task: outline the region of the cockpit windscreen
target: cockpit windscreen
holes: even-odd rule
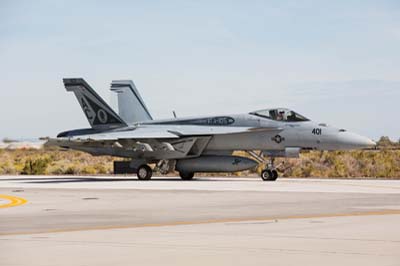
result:
[[[310,120],[303,116],[295,112],[288,109],[268,109],[264,110],[257,111],[250,113],[250,114],[269,119],[277,121],[288,122],[301,122],[310,121]]]

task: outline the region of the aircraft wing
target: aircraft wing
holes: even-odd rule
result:
[[[47,139],[46,145],[72,148],[90,153],[94,155],[107,155],[111,154],[116,156],[133,158],[136,157],[149,158],[157,160],[197,157],[201,154],[213,136],[218,135],[247,134],[254,132],[278,132],[282,130],[281,128],[224,127],[220,126],[211,127],[207,126],[196,126],[192,125],[188,126],[166,125],[147,125],[129,129],[109,131],[100,133],[58,138],[54,139]]]
[[[155,139],[175,139],[192,136],[208,136],[229,134],[235,134],[255,132],[260,132],[281,131],[282,129],[273,127],[269,128],[234,127],[227,127],[217,126],[213,127],[207,126],[177,126],[171,125],[167,126],[154,125],[150,126],[144,126],[122,131],[111,131],[100,133],[76,136],[67,138],[70,141],[105,141],[128,140]]]

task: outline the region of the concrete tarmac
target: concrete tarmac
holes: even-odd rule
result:
[[[279,265],[400,265],[400,181],[374,180],[279,179],[275,182],[263,182],[257,178],[222,178],[214,177],[202,178],[192,181],[182,181],[178,178],[156,178],[152,181],[142,182],[130,177],[99,177],[5,176],[0,178],[0,266],[35,265],[130,265],[138,263],[145,265],[258,265],[262,264]]]

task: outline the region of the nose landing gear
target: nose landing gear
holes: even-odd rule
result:
[[[253,151],[247,151],[247,153],[255,159],[261,164],[266,164],[266,168],[261,172],[261,175],[260,175],[263,181],[276,181],[279,176],[279,175],[276,169],[279,168],[275,166],[274,161],[275,163],[275,159],[274,157],[270,157],[270,160],[268,161],[265,160],[262,152],[259,153],[261,154],[258,154]]]
[[[263,181],[276,181],[276,180],[278,177],[278,172],[275,170],[270,170],[266,169],[261,172],[261,177]]]
[[[263,180],[264,181],[276,181],[279,176],[275,166],[274,164],[275,158],[272,157],[267,165],[266,169],[264,169],[261,173],[261,177]]]

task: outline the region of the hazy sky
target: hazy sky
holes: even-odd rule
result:
[[[0,0],[0,137],[29,137],[52,136],[64,130],[89,126],[73,94],[65,92],[62,82],[62,77],[84,77],[106,100],[110,99],[109,85],[112,79],[130,79],[134,81],[155,118],[172,117],[172,110],[176,110],[178,116],[226,113],[241,113],[259,109],[279,106],[292,108],[312,119],[352,130],[376,139],[383,134],[397,140],[400,136],[400,1],[370,1],[366,0],[322,1],[87,1],[36,1]]]

